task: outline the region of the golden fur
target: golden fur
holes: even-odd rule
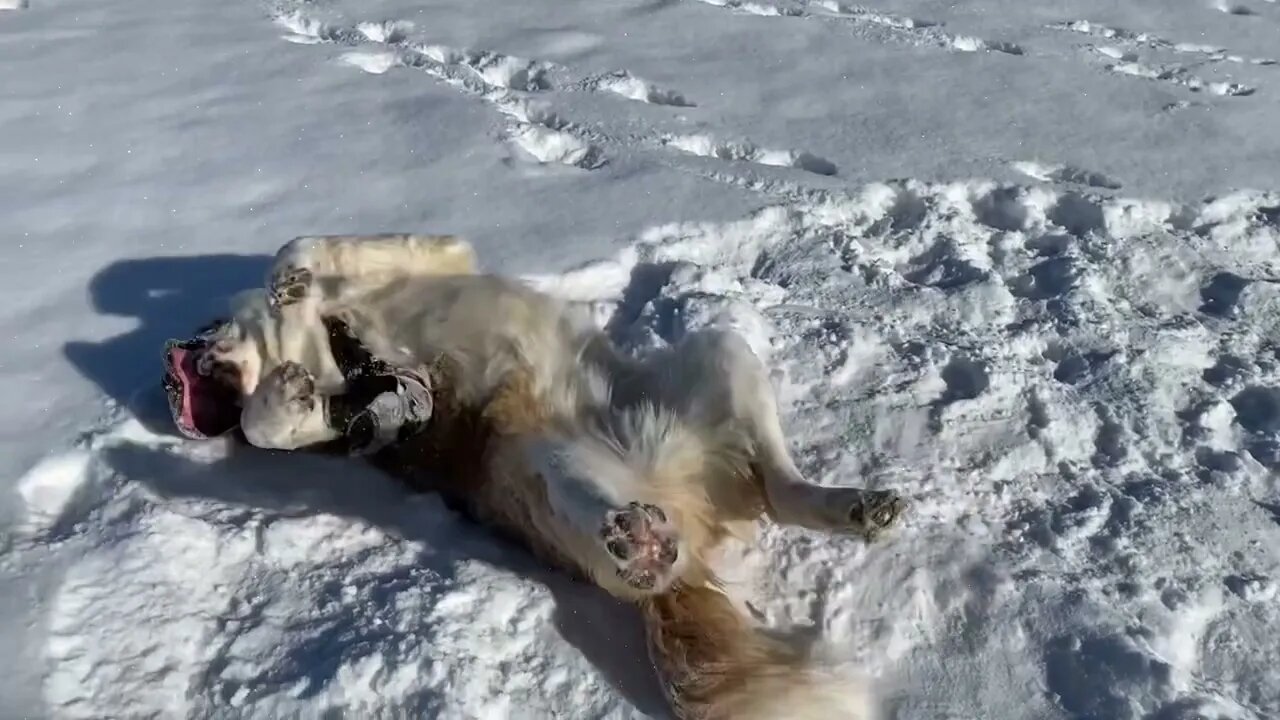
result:
[[[673,505],[680,508],[682,530],[698,562],[664,593],[637,597],[628,587],[616,588],[609,578],[594,578],[597,583],[636,603],[643,617],[650,655],[673,710],[681,720],[739,720],[751,718],[791,718],[802,720],[837,718],[871,719],[863,700],[856,699],[846,715],[831,715],[829,704],[809,711],[797,694],[844,682],[844,699],[858,698],[863,691],[846,679],[824,677],[808,668],[800,644],[764,633],[729,600],[704,559],[731,530],[705,498],[689,494]],[[554,420],[533,392],[526,375],[515,372],[482,407],[461,407],[450,393],[448,364],[436,364],[431,373],[437,392],[437,420],[427,433],[384,452],[374,460],[385,469],[422,487],[442,493],[454,508],[524,544],[542,560],[579,578],[589,577],[590,569],[574,560],[574,538],[564,536],[554,523],[545,522],[551,515],[543,483],[523,464],[517,448],[527,437],[545,432]],[[665,489],[661,497],[671,503],[672,492],[691,485],[659,478]]]
[[[273,279],[308,270],[311,284],[295,297],[273,286],[272,297],[290,296],[287,305],[269,308],[264,295],[241,298],[234,321],[217,346],[242,367],[243,429],[251,443],[270,448],[301,449],[336,438],[316,403],[296,403],[297,390],[279,369],[292,362],[316,374],[315,393],[341,393],[341,378],[331,378],[333,360],[318,345],[320,317],[338,315],[380,359],[428,373],[433,387],[434,412],[425,432],[377,454],[375,463],[421,487],[434,490],[475,519],[516,538],[545,560],[641,607],[652,653],[676,712],[686,720],[872,718],[872,706],[861,686],[808,669],[802,651],[757,629],[723,594],[709,560],[728,536],[748,537],[762,514],[781,522],[870,536],[894,523],[903,505],[892,493],[815,486],[801,476],[786,447],[766,370],[741,339],[720,331],[692,333],[670,349],[640,360],[620,355],[597,329],[582,326],[562,302],[502,277],[477,275],[469,245],[447,237],[383,236],[375,238],[311,238],[294,241],[279,253]],[[604,538],[616,513],[636,505],[652,507],[640,544],[619,555]],[[644,583],[623,572],[635,560],[663,559]],[[667,557],[654,547],[676,547]]]

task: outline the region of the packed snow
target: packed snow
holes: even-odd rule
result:
[[[169,425],[159,387],[159,346],[215,315],[231,292],[262,283],[269,254],[294,235],[394,231],[462,233],[476,244],[485,265],[586,304],[620,344],[641,353],[705,324],[737,328],[774,369],[794,450],[814,482],[897,488],[913,502],[902,528],[875,545],[771,526],[725,559],[736,597],[764,622],[813,634],[823,662],[853,665],[876,680],[891,719],[1252,720],[1280,717],[1280,98],[1280,5],[1272,0],[1067,0],[1052,2],[901,0],[417,0],[1,0],[0,209],[4,217],[0,437],[0,717],[223,717],[668,718],[632,609],[573,581],[357,462],[180,439]]]

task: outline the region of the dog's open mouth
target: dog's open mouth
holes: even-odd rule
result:
[[[196,367],[199,354],[209,344],[205,338],[199,337],[189,340],[170,340],[164,345],[165,373],[163,382],[173,420],[181,432],[189,438],[205,439],[221,435],[235,428],[239,423],[240,412],[235,391],[213,377],[201,374]]]

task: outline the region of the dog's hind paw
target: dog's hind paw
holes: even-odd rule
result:
[[[662,509],[654,505],[632,502],[624,508],[608,511],[599,533],[607,551],[618,567],[617,574],[628,586],[636,590],[657,593],[666,590],[675,579],[675,566],[679,558],[679,543],[676,530]]]
[[[298,303],[309,295],[314,278],[312,271],[304,267],[288,265],[273,270],[268,286],[268,300],[271,307],[275,309]]]
[[[907,508],[907,501],[897,492],[890,490],[868,490],[855,488],[840,491],[849,531],[862,536],[868,541],[872,541],[897,524]]]

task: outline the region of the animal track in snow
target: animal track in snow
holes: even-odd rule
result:
[[[785,18],[817,18],[825,21],[844,24],[860,36],[873,41],[926,47],[930,46],[963,52],[977,52],[992,51],[1014,55],[1023,55],[1023,49],[1013,43],[989,40],[963,35],[955,35],[942,30],[939,23],[896,15],[834,0],[801,0],[788,4],[772,4],[743,0],[697,0],[705,4],[762,17]]]
[[[399,52],[389,51],[352,51],[344,54],[339,58],[344,62],[372,74],[382,74],[403,64]]]
[[[413,23],[406,21],[385,21],[383,22],[361,22],[356,25],[356,31],[372,42],[392,44],[402,42],[414,27]]]
[[[622,70],[574,81],[565,67],[490,51],[453,48],[443,44],[410,42],[411,23],[398,21],[358,23],[348,27],[321,22],[296,12],[275,17],[275,23],[288,31],[283,38],[299,44],[338,44],[356,48],[340,56],[340,60],[371,74],[382,74],[399,67],[421,71],[494,107],[500,113],[512,119],[503,137],[517,152],[517,156],[540,163],[551,163],[595,170],[607,162],[604,146],[612,142],[598,131],[568,121],[552,112],[531,105],[528,96],[557,90],[598,92],[659,106],[690,107],[695,104],[677,91],[658,86]],[[824,174],[834,174],[834,165],[811,154],[763,150],[746,145],[721,147],[721,157],[727,154],[761,163],[796,167]]]
[[[518,125],[507,134],[514,145],[541,163],[554,163],[587,169],[595,169],[604,164],[604,158],[599,149],[590,143],[570,133],[531,123],[523,123]]]
[[[407,41],[414,24],[406,21],[362,22],[351,28],[337,26],[310,19],[297,12],[277,17],[275,22],[289,31],[284,39],[301,44],[330,43],[356,45],[366,42],[385,45],[406,55],[418,55],[446,68],[470,70],[474,77],[469,89],[485,88],[537,92],[556,89],[551,76],[557,72],[564,73],[567,69],[551,63],[511,56],[496,52],[455,48],[440,44],[413,44]],[[627,99],[658,105],[690,107],[695,105],[679,92],[654,85],[622,69],[602,76],[563,83],[571,89],[575,86],[595,91],[605,91]],[[387,59],[367,60],[355,55],[350,62],[361,67],[372,66],[380,72],[393,65]],[[454,73],[449,79],[455,82],[465,79]]]
[[[1094,23],[1087,20],[1077,20],[1051,24],[1047,27],[1051,29],[1076,33],[1150,49],[1195,56],[1199,59],[1259,65],[1274,65],[1278,63],[1275,59],[1262,58],[1252,59],[1229,53],[1225,48],[1195,43],[1175,42],[1151,33],[1133,31]],[[1106,51],[1110,56],[1123,51],[1113,48]]]
[[[440,45],[427,45],[416,48],[418,52],[442,65],[469,68],[487,87],[534,92],[551,89],[551,84],[547,76],[549,68],[547,64],[492,52],[460,50]]]
[[[1085,185],[1092,187],[1115,190],[1122,188],[1122,184],[1102,174],[1066,165],[1049,165],[1032,161],[1018,161],[1010,164],[1014,169],[1027,176],[1043,182],[1063,183]]]
[[[330,43],[354,45],[366,41],[385,43],[396,43],[402,41],[407,33],[413,29],[413,24],[406,21],[389,21],[380,23],[364,22],[352,27],[337,26],[320,21],[297,12],[293,12],[274,16],[274,23],[287,31],[281,38],[296,44],[311,44]]]
[[[1106,372],[1107,364],[1115,354],[1111,352],[1095,351],[1063,346],[1055,343],[1050,345],[1044,356],[1055,363],[1052,377],[1056,381],[1068,386],[1080,387],[1098,379]]]
[[[549,77],[553,65],[493,52],[458,49],[438,44],[412,44],[407,39],[413,25],[405,22],[360,23],[349,29],[315,21],[294,13],[276,18],[276,22],[290,31],[284,38],[301,44],[328,43],[352,46],[374,45],[374,49],[359,49],[342,54],[341,60],[372,74],[381,74],[399,66],[419,70],[465,93],[480,98],[513,121],[503,135],[522,156],[539,163],[552,163],[593,170],[605,163],[604,152],[578,129],[553,114],[532,109],[522,96],[527,93],[538,93],[554,88]]]
[[[950,402],[975,399],[990,388],[990,378],[984,362],[965,357],[952,358],[941,370],[941,376],[947,388],[942,397],[942,402]]]
[[[1023,49],[1014,43],[983,39],[966,35],[955,35],[942,30],[940,23],[891,14],[833,0],[807,0],[807,4],[819,11],[814,15],[845,21],[863,29],[880,33],[891,39],[915,45],[934,46],[964,52],[981,52],[992,51],[1013,55],[1024,55]]]
[[[943,291],[957,289],[986,279],[987,272],[970,258],[966,257],[965,251],[945,239],[933,245],[924,252],[910,259],[906,265],[897,269],[907,281],[917,285],[932,287]]]
[[[1248,96],[1257,91],[1255,87],[1240,82],[1207,80],[1193,72],[1194,68],[1223,62],[1259,66],[1276,65],[1276,60],[1268,58],[1249,58],[1231,53],[1220,47],[1194,43],[1174,42],[1153,34],[1100,25],[1086,20],[1078,20],[1048,25],[1052,29],[1090,36],[1108,41],[1105,45],[1089,45],[1084,48],[1101,60],[1105,69],[1112,73],[1168,83],[1184,87],[1194,92],[1204,91],[1218,96]],[[1134,48],[1183,56],[1190,56],[1194,59],[1189,66],[1178,63],[1142,61]]]
[[[499,112],[515,121],[506,136],[512,144],[528,156],[541,163],[556,163],[586,169],[595,169],[607,163],[605,156],[599,145],[582,136],[592,134],[564,120],[554,113],[532,104],[523,98],[506,95],[489,97],[490,101]]]
[[[807,152],[761,148],[749,142],[722,142],[703,134],[666,136],[661,140],[661,144],[694,155],[724,160],[749,162],[768,166],[791,167],[822,175],[835,175],[838,169],[832,162]]]
[[[1039,261],[1028,269],[1025,274],[1014,277],[1009,284],[1010,292],[1016,296],[1033,300],[1048,300],[1063,296],[1075,287],[1078,275],[1075,259],[1070,256],[1060,255]]]
[[[1212,4],[1214,9],[1225,14],[1240,16],[1250,16],[1257,15],[1255,11],[1247,5],[1241,3],[1231,2],[1224,0],[1218,0]]]
[[[1108,71],[1117,74],[1167,82],[1185,87],[1193,91],[1205,90],[1214,95],[1225,96],[1247,96],[1255,93],[1255,88],[1240,83],[1207,81],[1191,73],[1187,68],[1177,65],[1151,65],[1133,61],[1123,61],[1105,66]]]
[[[809,5],[839,17],[843,17],[858,22],[889,28],[904,30],[922,29],[936,26],[939,23],[886,13],[859,6],[842,3],[835,0],[813,0]]]
[[[1015,55],[1024,55],[1024,50],[1016,44],[1000,41],[991,41],[971,36],[954,36],[950,38],[949,46],[953,49],[964,52],[975,52],[992,51]]]
[[[1237,422],[1244,430],[1247,435],[1246,450],[1257,462],[1273,470],[1280,470],[1280,387],[1271,387],[1260,385],[1251,385],[1230,398],[1230,403],[1235,412]]]
[[[682,107],[693,107],[694,103],[678,92],[657,87],[653,84],[636,77],[625,71],[619,71],[596,79],[587,84],[629,99],[652,104]]]
[[[1229,272],[1219,272],[1214,275],[1206,285],[1201,288],[1200,295],[1203,302],[1200,307],[1201,312],[1223,318],[1235,317],[1238,311],[1241,295],[1248,285],[1249,281]]]
[[[791,17],[798,17],[804,14],[799,8],[791,7],[786,7],[764,3],[753,2],[752,0],[698,0],[701,2],[710,5],[734,10],[749,14],[770,17],[786,16]]]

